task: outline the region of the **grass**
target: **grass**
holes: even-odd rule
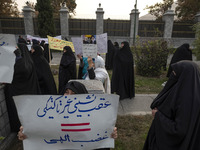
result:
[[[147,134],[151,124],[152,120],[153,119],[151,115],[139,116],[134,116],[130,115],[124,116],[118,116],[116,124],[116,125],[118,129],[118,137],[115,142],[115,149],[113,150],[142,150]]]

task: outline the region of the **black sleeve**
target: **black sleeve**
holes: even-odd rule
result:
[[[93,68],[89,68],[91,69],[88,69],[88,74],[90,79],[95,79],[95,73]]]

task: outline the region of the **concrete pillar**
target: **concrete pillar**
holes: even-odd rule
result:
[[[69,25],[68,21],[69,17],[69,12],[67,6],[64,4],[66,3],[64,3],[61,8],[59,12],[60,12],[60,21],[61,33],[62,39],[67,38],[68,38],[69,34]]]
[[[33,19],[34,11],[31,7],[27,6],[23,6],[25,7],[22,9],[24,17],[25,32],[26,35],[32,35],[33,37],[34,33],[34,28]]]
[[[139,19],[139,13],[138,9],[133,9],[130,14],[130,24],[131,22],[130,27],[130,45],[133,45],[135,41],[136,36],[138,35],[138,31]]]
[[[168,10],[164,13],[163,17],[163,21],[165,22],[164,30],[164,34],[163,37],[167,39],[171,38],[172,36],[173,26],[174,20],[174,16],[175,14],[173,10]]]
[[[197,22],[200,22],[200,10],[195,17]]]
[[[99,4],[99,8],[97,8],[96,15],[96,35],[102,34],[104,32],[103,27],[103,20],[104,22],[103,18],[104,12],[102,7],[101,9],[101,4]]]

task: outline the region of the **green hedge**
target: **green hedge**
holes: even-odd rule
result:
[[[162,68],[166,69],[166,65],[168,56],[169,50],[167,47],[167,42],[163,40],[150,40],[152,41],[142,42],[143,43],[136,42],[135,47],[132,47],[132,50],[134,54],[136,66],[136,70],[137,74],[143,76],[152,77],[159,76],[161,73]]]

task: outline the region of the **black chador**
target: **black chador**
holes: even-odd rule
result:
[[[112,93],[116,92],[116,94],[120,95],[120,99],[131,98],[135,96],[134,79],[134,67],[133,56],[129,46],[129,43],[127,42],[122,42],[124,45],[120,50],[116,51],[116,53],[114,57],[113,66],[113,72],[111,84],[111,91]]]
[[[173,71],[170,75],[169,79],[163,89],[155,99],[151,105],[151,109],[157,108],[158,111],[156,113],[148,134],[143,150],[200,150],[200,141],[199,143],[200,135],[200,75],[200,71],[198,67],[194,62],[190,61],[181,61],[171,65]]]
[[[112,40],[108,40],[108,52],[106,53],[106,57],[105,66],[107,70],[109,70],[113,69],[113,59],[115,52],[115,48],[111,41]]]
[[[76,59],[73,53],[71,48],[69,46],[65,46],[64,48],[62,57],[60,62],[59,71],[59,93],[61,93],[70,79],[76,79]]]
[[[192,60],[192,52],[189,48],[189,44],[185,44],[181,45],[180,47],[178,47],[173,56],[170,63],[167,75],[167,77],[169,77],[172,71],[171,65],[174,63],[175,63],[182,60]]]
[[[57,91],[55,82],[49,65],[46,59],[44,58],[42,49],[40,45],[33,45],[34,52],[32,52],[32,58],[35,66],[38,79],[41,91],[41,94],[57,94]]]
[[[12,132],[18,132],[21,125],[19,120],[18,117],[16,107],[13,99],[12,96],[23,95],[27,95],[40,94],[40,90],[38,81],[35,68],[28,49],[26,45],[21,43],[22,44],[18,44],[18,50],[15,50],[16,57],[16,61],[14,67],[14,73],[12,83],[6,85],[5,90],[6,101],[11,129]]]

